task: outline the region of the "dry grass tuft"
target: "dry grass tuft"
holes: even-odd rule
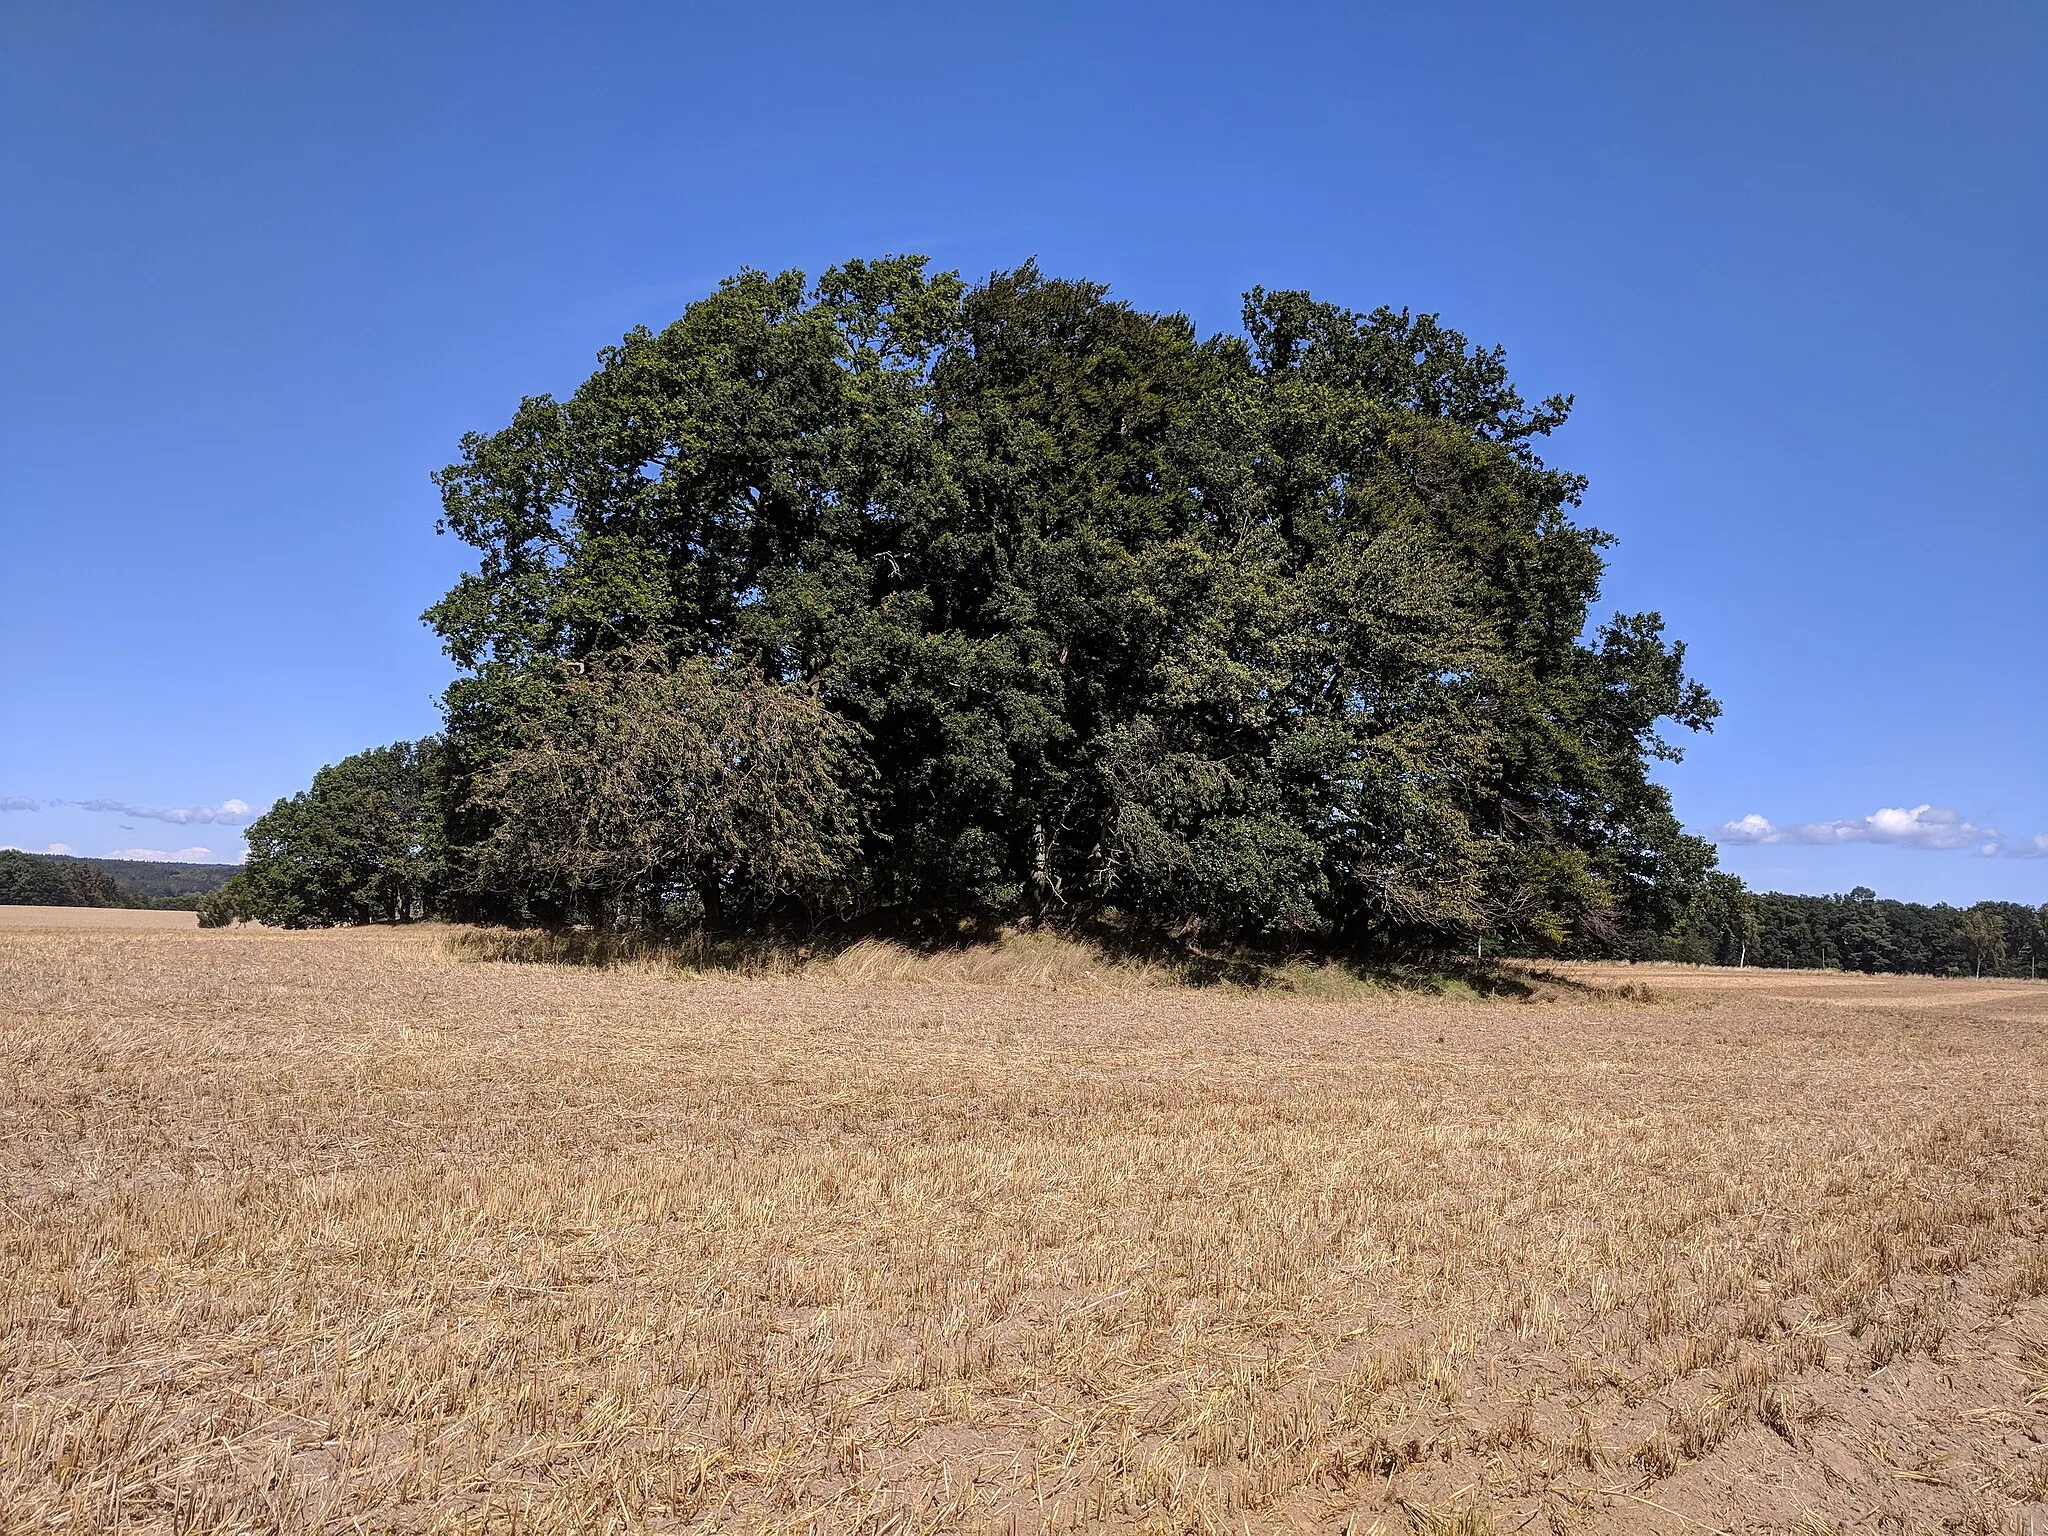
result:
[[[1397,996],[1425,996],[1477,1002],[1493,995],[1526,1001],[1558,995],[1557,987],[1534,986],[1515,966],[1462,973],[1393,967],[1375,973],[1332,959],[1292,959],[1174,950],[1169,958],[1114,952],[1089,937],[1046,929],[1012,928],[983,941],[923,949],[881,938],[738,938],[689,935],[654,940],[639,934],[451,927],[442,939],[450,955],[471,961],[655,970],[687,975],[804,976],[869,984],[947,984],[1121,992],[1152,987],[1217,984],[1328,1001],[1367,1001]],[[1607,987],[1553,978],[1576,996],[1645,1004],[1659,1000],[1648,987],[1630,983]]]
[[[2008,1311],[2025,1302],[2048,1294],[2048,1246],[2041,1246],[2024,1255],[1998,1287],[1997,1296],[2002,1309]]]
[[[756,977],[810,975],[826,981],[865,984],[942,984],[1120,991],[1170,983],[1173,975],[1161,965],[1115,959],[1084,940],[1044,931],[1011,930],[988,942],[925,951],[877,938],[810,945],[791,940],[682,937],[658,942],[630,934],[566,931],[454,928],[442,940],[450,955],[473,961],[639,969],[688,975],[727,974]]]
[[[0,939],[0,1532],[405,1532],[1127,1530],[1135,1532],[2005,1529],[2047,1495],[2048,987],[1696,972],[1577,969],[1531,980],[1517,1006],[1315,974],[1259,989],[1174,987],[1167,973],[1046,935],[929,956],[874,942],[827,954],[647,954],[585,935],[17,930]]]
[[[441,941],[448,953],[460,959],[479,962],[671,971],[686,974],[717,972],[754,976],[791,975],[800,972],[811,957],[799,947],[769,939],[713,939],[693,935],[666,942],[652,941],[638,933],[457,927],[445,930]]]
[[[1117,992],[1171,984],[1171,974],[1159,965],[1114,959],[1087,942],[1044,931],[1011,931],[992,943],[926,953],[883,940],[862,939],[824,963],[833,979],[862,984],[948,983],[987,986],[1072,989]]]
[[[1407,1530],[1415,1536],[1493,1536],[1494,1527],[1484,1513],[1467,1507],[1439,1508],[1407,1504],[1403,1509]]]

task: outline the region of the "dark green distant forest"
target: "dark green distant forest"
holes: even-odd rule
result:
[[[0,905],[141,906],[195,906],[199,898],[219,888],[237,872],[234,866],[132,860],[96,859],[0,850]]]
[[[105,907],[135,904],[106,873],[78,860],[0,849],[0,905],[94,906]]]
[[[2024,976],[2048,973],[2048,904],[2037,909],[2010,902],[1983,902],[1970,907],[1928,906],[1879,898],[1874,891],[1860,886],[1844,896],[1806,897],[1769,893],[1755,896],[1760,943],[1748,963],[1772,966],[1825,967],[1876,973]]]
[[[1656,613],[1597,613],[1608,536],[1576,519],[1585,480],[1541,456],[1571,399],[1523,400],[1502,357],[1424,314],[1348,311],[1299,292],[1250,291],[1238,331],[1214,336],[1027,265],[974,284],[898,256],[804,276],[741,272],[662,331],[631,332],[568,399],[534,396],[439,474],[444,530],[472,548],[477,563],[425,616],[458,666],[439,735],[349,757],[251,825],[247,869],[202,906],[202,920],[314,925],[431,917],[661,933],[881,932],[945,942],[1013,923],[1062,925],[1177,943],[1403,958],[1490,948],[1532,954],[1716,954],[1753,914],[1648,772],[1720,714]]]
[[[188,902],[217,889],[236,873],[237,866],[176,862],[85,858],[79,861],[110,875],[124,892],[149,900]]]
[[[1670,938],[1644,956],[1714,964],[1953,976],[2048,976],[2048,904],[2037,908],[2010,902],[1984,902],[1965,908],[1882,899],[1863,886],[1844,895],[1812,896],[1749,892],[1733,875],[1711,874]]]

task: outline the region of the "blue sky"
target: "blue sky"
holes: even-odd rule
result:
[[[2038,5],[808,7],[99,5],[11,4],[0,24],[0,807],[0,844],[238,855],[243,819],[350,750],[431,730],[449,668],[417,617],[462,567],[427,480],[465,431],[502,425],[521,394],[570,390],[623,329],[666,322],[726,273],[914,249],[974,276],[1025,258],[1223,329],[1252,283],[1435,311],[1476,339],[1504,344],[1526,395],[1576,392],[1579,410],[1552,455],[1593,477],[1584,515],[1617,534],[1608,604],[1662,610],[1727,715],[1667,777],[1689,827],[1737,826],[1723,863],[1764,888],[2048,901],[2048,858],[2019,858],[2048,827],[2048,516],[2048,91],[2048,10]]]

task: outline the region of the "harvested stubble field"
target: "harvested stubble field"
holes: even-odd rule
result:
[[[867,954],[802,975],[754,977],[483,962],[455,953],[443,932],[0,932],[0,1527],[8,1531],[1198,1530],[1519,1531],[2048,1530],[2048,984],[1854,980],[1793,973],[1584,972],[1523,1002],[1186,990],[1071,966],[928,966]]]

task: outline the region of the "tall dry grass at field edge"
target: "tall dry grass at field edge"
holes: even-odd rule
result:
[[[1045,929],[1011,928],[986,941],[920,948],[884,938],[717,938],[691,934],[660,942],[630,933],[454,927],[443,930],[448,953],[465,960],[646,969],[687,975],[712,973],[753,976],[812,975],[824,980],[866,983],[942,983],[1102,991],[1217,984],[1339,1000],[1387,994],[1530,1000],[1566,993],[1648,1002],[1656,998],[1648,985],[1635,979],[1584,981],[1549,967],[1526,965],[1361,968],[1335,959],[1300,957],[1290,959],[1180,947],[1155,954],[1111,949],[1088,937]]]

